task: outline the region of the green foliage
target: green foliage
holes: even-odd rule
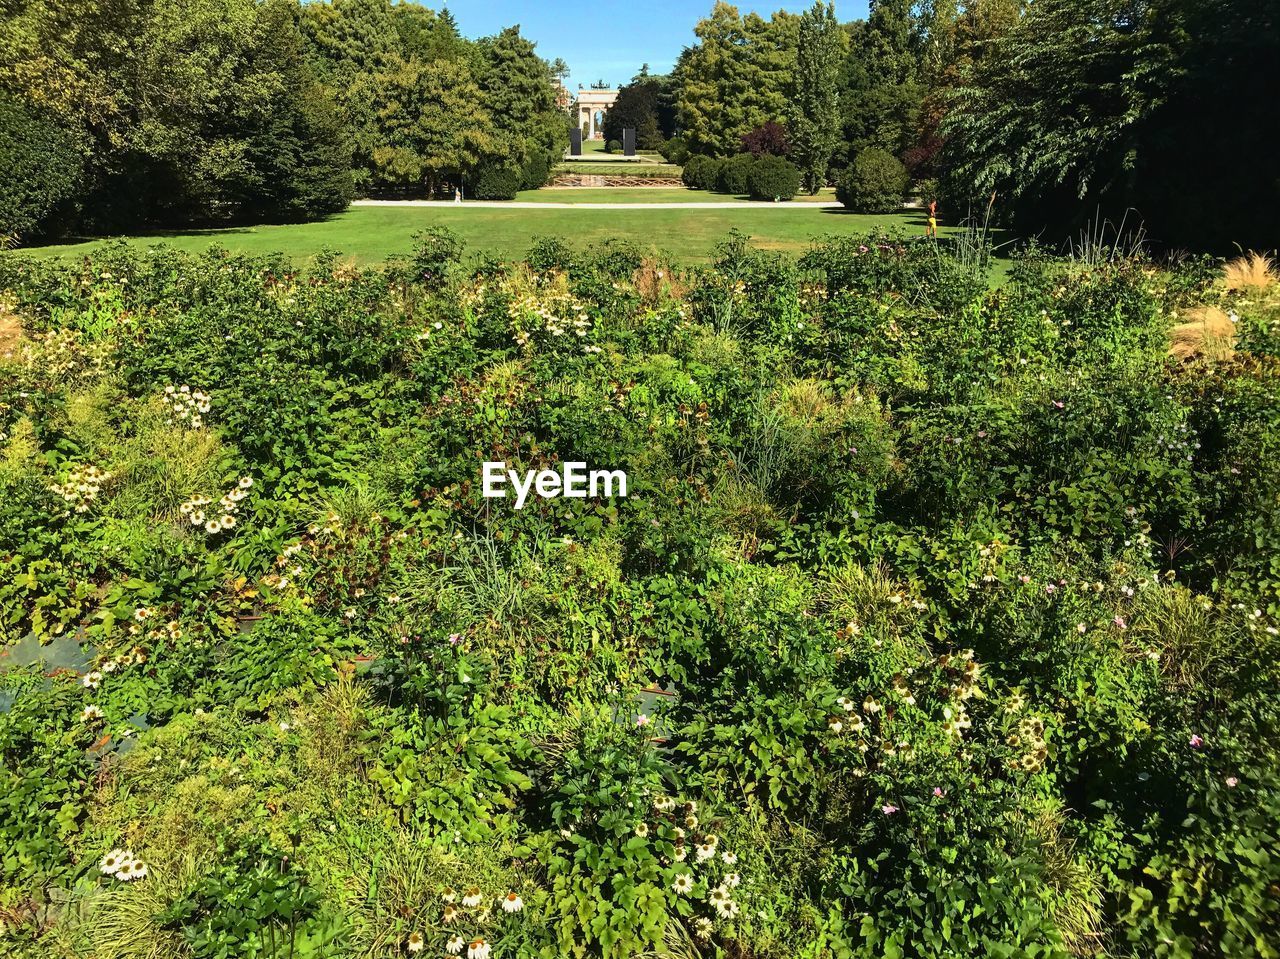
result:
[[[481,169],[474,179],[470,191],[472,198],[482,200],[513,200],[522,187],[521,170],[507,166],[496,165]]]
[[[17,102],[0,94],[0,164],[7,172],[0,190],[0,236],[15,241],[58,228],[65,215],[64,207],[76,198],[80,185],[83,160],[73,139],[52,122],[38,116]]]
[[[673,92],[671,78],[644,74],[620,88],[614,104],[606,113],[602,130],[607,141],[622,143],[624,129],[635,129],[637,150],[661,150],[669,136],[674,133],[674,112],[669,103]],[[672,162],[683,162],[667,158]]]
[[[1086,5],[1060,2],[1030,4],[1025,17],[995,34],[965,80],[947,93],[947,112],[942,124],[949,194],[976,206],[995,190],[1004,198],[1003,212],[1021,231],[1063,237],[1077,233],[1089,220],[1110,218],[1118,223],[1128,209],[1137,209],[1148,228],[1164,242],[1229,252],[1238,244],[1263,246],[1269,243],[1265,212],[1280,199],[1274,179],[1238,158],[1264,155],[1270,149],[1255,137],[1256,125],[1242,119],[1254,115],[1269,79],[1275,79],[1276,12],[1265,3],[1158,1],[1138,11],[1122,0],[1091,0]]]
[[[992,291],[981,246],[879,236],[820,241],[798,262],[730,235],[708,267],[684,270],[628,241],[583,249],[540,238],[524,262],[467,261],[459,238],[438,228],[419,234],[411,255],[371,270],[326,253],[301,271],[284,260],[113,247],[77,264],[0,259],[0,285],[24,331],[14,358],[0,365],[0,895],[6,954],[337,956],[465,953],[478,940],[511,957],[692,952],[707,955],[1247,957],[1274,954],[1280,601],[1275,286],[1224,290],[1212,262],[1165,265],[1096,248],[1075,259],[1029,250]],[[629,496],[511,502],[483,498],[478,465],[489,458],[548,468],[568,457],[628,471]],[[1206,306],[1237,314],[1229,353],[1170,358],[1172,316]],[[146,868],[122,877],[113,851]]]
[[[814,194],[825,184],[828,165],[838,146],[840,137],[840,65],[847,52],[847,38],[835,18],[834,3],[816,2],[800,19],[795,81],[788,126],[793,146],[793,158],[801,170],[805,190]]]
[[[717,160],[703,156],[691,156],[685,163],[681,176],[683,183],[690,189],[709,191],[717,189],[719,181],[719,174],[723,161]]]
[[[840,179],[837,194],[840,201],[847,209],[861,213],[891,213],[901,209],[909,182],[908,174],[904,166],[891,154],[875,148],[870,148],[861,152]]]
[[[719,192],[735,196],[747,195],[749,189],[748,180],[750,172],[754,167],[755,157],[747,153],[742,153],[729,158],[719,163],[715,189]]]
[[[741,16],[736,7],[717,1],[710,15],[695,26],[696,43],[683,51],[674,72],[678,126],[692,154],[727,156],[737,152],[742,136],[767,121],[780,119],[787,114],[787,90],[795,67],[799,17],[780,11],[767,21],[754,13]]]
[[[794,164],[784,158],[770,155],[764,155],[754,160],[750,166],[747,178],[747,191],[753,200],[789,200],[798,193],[801,185],[801,173]]]

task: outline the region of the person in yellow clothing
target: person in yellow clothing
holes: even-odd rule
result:
[[[931,237],[936,239],[938,235],[937,224],[937,199],[930,201],[928,209],[928,219],[926,231],[926,236]]]

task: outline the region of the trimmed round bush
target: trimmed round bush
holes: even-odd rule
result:
[[[749,189],[748,180],[749,175],[755,163],[755,157],[747,153],[733,156],[723,161],[720,167],[717,185],[719,192],[736,196],[747,194]]]
[[[909,175],[904,165],[889,152],[876,148],[868,148],[860,153],[837,184],[837,197],[844,206],[853,212],[883,214],[901,210],[909,181]]]
[[[621,142],[617,140],[609,140],[606,145],[606,152],[611,153],[621,153],[623,148]]]
[[[674,137],[666,141],[660,151],[666,161],[678,165],[683,165],[689,158],[688,148],[684,140],[678,137]]]
[[[480,171],[472,186],[471,194],[473,199],[488,200],[513,200],[520,188],[522,180],[522,171],[511,167],[490,167]]]
[[[550,165],[546,157],[541,154],[534,154],[525,165],[522,172],[522,188],[528,190],[538,189],[546,185],[550,177]]]
[[[15,101],[0,96],[0,169],[5,173],[0,179],[0,240],[6,237],[21,239],[44,234],[56,234],[69,225],[63,221],[79,189],[83,161],[73,139],[52,122],[34,113]]]
[[[717,189],[721,160],[703,156],[694,156],[689,158],[683,169],[682,180],[687,188],[708,191]]]
[[[747,179],[748,192],[752,199],[761,200],[788,200],[794,197],[799,190],[801,183],[801,175],[799,169],[793,164],[781,157],[770,155],[764,155],[755,159],[750,168]]]

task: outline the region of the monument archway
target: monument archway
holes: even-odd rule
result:
[[[580,89],[578,93],[577,111],[579,128],[584,130],[584,139],[603,140],[603,123],[605,117],[616,101],[619,91],[615,89]]]

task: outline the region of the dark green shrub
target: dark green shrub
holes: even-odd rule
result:
[[[889,152],[876,148],[870,148],[861,152],[838,182],[837,195],[846,208],[859,213],[891,213],[900,210],[909,184],[909,176],[903,164]]]
[[[611,153],[618,153],[622,152],[622,144],[617,140],[609,140],[606,145],[606,152]]]
[[[690,157],[686,142],[681,137],[673,137],[667,141],[659,151],[667,162],[679,165],[686,163]]]
[[[27,236],[58,232],[68,226],[65,219],[66,207],[75,196],[79,186],[83,162],[72,137],[53,123],[14,101],[0,97],[0,169],[5,173],[0,180],[0,238],[14,237],[20,240]]]
[[[783,158],[770,155],[758,157],[752,165],[748,174],[748,192],[752,199],[761,200],[792,199],[800,189],[801,175],[797,167]]]
[[[716,189],[721,161],[717,159],[703,156],[693,156],[688,159],[682,172],[682,180],[687,188],[699,190],[710,191]]]
[[[550,177],[550,165],[545,155],[541,154],[534,154],[526,163],[522,172],[522,189],[529,190],[539,189],[547,184]]]
[[[735,196],[747,195],[749,189],[748,180],[749,175],[755,164],[755,159],[752,155],[744,153],[728,158],[722,162],[719,171],[717,186],[718,191],[724,193]]]
[[[471,191],[472,198],[482,200],[513,200],[521,188],[522,174],[520,170],[510,167],[497,166],[483,169],[474,180]]]

